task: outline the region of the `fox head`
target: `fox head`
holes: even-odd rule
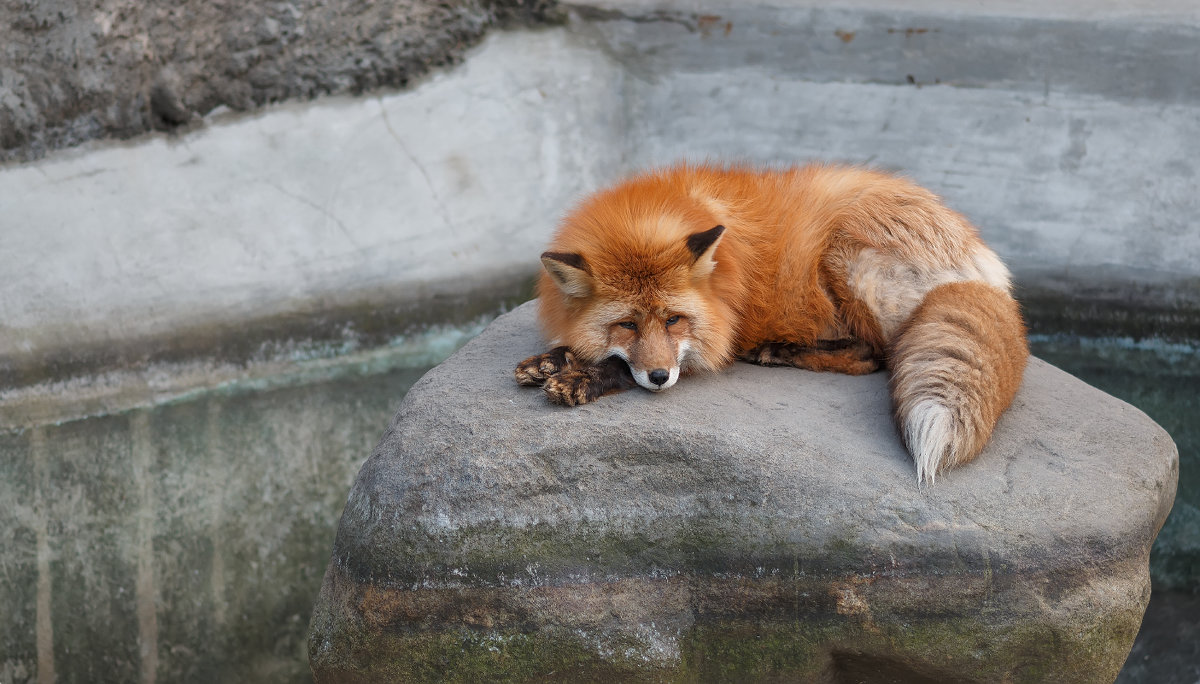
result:
[[[711,283],[717,263],[715,256],[726,228],[719,226],[665,240],[622,242],[610,232],[601,234],[578,251],[542,253],[541,260],[545,270],[539,289],[544,323],[555,344],[565,344],[583,359],[594,364],[614,355],[626,361],[638,385],[656,392],[672,387],[684,371],[718,368],[727,359],[731,331],[720,322],[728,317],[719,298],[713,297]]]

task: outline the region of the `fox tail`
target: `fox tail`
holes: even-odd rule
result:
[[[896,336],[889,352],[890,382],[896,425],[915,462],[919,481],[932,483],[939,472],[975,459],[989,439],[999,417],[1009,405],[1018,389],[1029,354],[1024,325],[1017,303],[1007,292],[977,280],[943,284],[931,290]]]

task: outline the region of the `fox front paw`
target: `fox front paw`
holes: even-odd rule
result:
[[[551,377],[576,364],[574,356],[566,346],[560,346],[548,352],[530,357],[519,363],[514,372],[517,383],[524,386],[543,386]]]
[[[550,376],[543,384],[542,388],[548,399],[554,403],[567,406],[575,406],[587,403],[599,397],[601,393],[590,374],[575,370],[564,370]]]

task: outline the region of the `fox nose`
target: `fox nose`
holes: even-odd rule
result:
[[[654,384],[660,386],[666,383],[669,379],[670,375],[668,371],[664,369],[656,369],[649,372],[648,375],[649,380]]]

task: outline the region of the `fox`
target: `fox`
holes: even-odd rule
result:
[[[736,361],[857,375],[887,368],[894,423],[916,466],[918,484],[933,483],[940,473],[973,460],[982,451],[1018,390],[1029,354],[1026,329],[1007,268],[965,217],[946,206],[934,193],[897,174],[856,166],[818,163],[774,169],[751,166],[683,163],[637,174],[584,198],[561,222],[542,258],[536,289],[539,322],[551,349],[519,362],[514,372],[519,385],[540,387],[551,402],[574,407],[635,386],[662,393],[690,374],[720,371]]]

